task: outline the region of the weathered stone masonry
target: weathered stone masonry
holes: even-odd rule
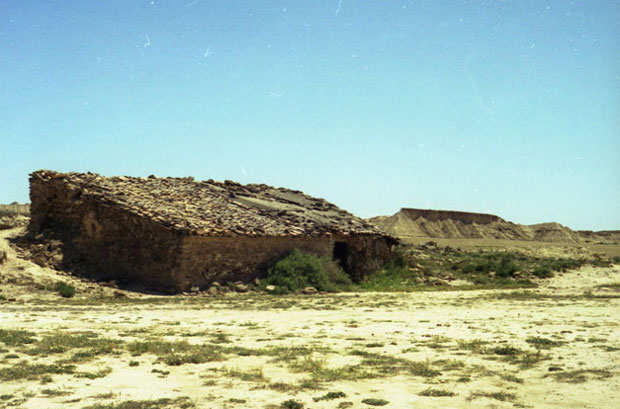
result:
[[[140,282],[158,289],[182,291],[194,286],[203,287],[214,281],[250,281],[291,250],[296,248],[322,256],[335,257],[355,280],[384,265],[391,257],[390,249],[395,240],[375,227],[323,200],[310,197],[300,192],[261,185],[240,185],[233,182],[195,181],[191,178],[140,178],[118,177],[106,178],[95,174],[59,173],[48,171],[37,171],[30,175],[31,217],[29,233],[34,235],[51,230],[64,241],[65,247],[102,271],[110,278]]]

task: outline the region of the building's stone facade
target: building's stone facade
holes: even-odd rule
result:
[[[269,266],[295,248],[318,255],[336,258],[353,279],[359,280],[366,274],[381,267],[391,259],[390,249],[395,240],[375,227],[323,200],[312,198],[300,192],[260,185],[241,185],[230,182],[196,182],[189,178],[106,178],[93,174],[63,174],[40,170],[31,175],[31,220],[28,233],[33,236],[50,230],[63,241],[67,257],[80,257],[114,279],[139,282],[155,288],[178,292],[194,287],[204,287],[215,281],[249,281],[259,276]]]
[[[382,267],[391,258],[390,245],[385,239],[369,236],[284,237],[212,237],[188,236],[183,238],[180,261],[174,281],[182,288],[192,285],[203,286],[213,281],[225,282],[238,280],[249,281],[256,277],[258,272],[263,271],[295,248],[306,252],[337,259],[341,256],[340,263],[354,280],[359,280],[366,274]],[[340,255],[333,253],[336,245],[344,250]]]

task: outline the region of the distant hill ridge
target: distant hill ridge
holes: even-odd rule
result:
[[[386,231],[403,239],[424,237],[433,238],[476,238],[537,241],[580,244],[591,241],[620,241],[620,232],[616,231],[593,232],[589,231],[578,232],[555,222],[530,225],[522,225],[507,221],[496,215],[468,212],[445,210],[403,208],[392,216],[381,216],[370,218],[369,221],[377,225]]]
[[[20,204],[16,202],[13,202],[9,204],[0,204],[0,213],[9,213],[22,214],[26,215],[29,214],[30,210],[30,204],[28,203],[24,204]]]
[[[464,223],[488,224],[494,222],[505,221],[498,216],[489,214],[467,212],[447,210],[436,210],[422,209],[404,208],[400,210],[413,220],[420,218],[423,218],[429,221],[458,220]]]

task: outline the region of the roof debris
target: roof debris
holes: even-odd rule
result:
[[[231,181],[220,182],[212,180],[196,181],[193,177],[177,178],[170,177],[160,178],[151,175],[146,178],[122,176],[106,177],[93,173],[60,173],[44,169],[31,173],[31,178],[47,181],[60,180],[81,193],[80,199],[87,198],[147,218],[172,229],[186,234],[210,236],[285,236],[374,235],[389,236],[384,231],[362,219],[322,199],[312,197],[299,191],[259,184],[242,185]]]

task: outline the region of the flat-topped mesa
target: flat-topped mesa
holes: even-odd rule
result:
[[[479,224],[487,224],[495,222],[505,222],[503,219],[495,215],[479,213],[474,213],[458,211],[424,209],[403,208],[400,210],[412,220],[423,218],[429,221],[441,221],[448,220],[459,221],[468,224],[474,223]]]
[[[198,181],[191,177],[179,178],[150,176],[146,178],[122,176],[106,177],[92,173],[60,173],[41,169],[30,174],[31,220],[28,231],[33,237],[44,231],[53,231],[65,241],[65,248],[72,249],[88,262],[115,276],[180,291],[189,287],[204,286],[213,281],[248,281],[256,277],[264,268],[295,248],[336,259],[354,279],[360,279],[365,274],[382,266],[391,259],[391,247],[397,240],[372,224],[322,199],[312,197],[299,191],[259,184],[242,185],[236,182]]]
[[[436,238],[483,238],[527,240],[532,235],[522,227],[494,215],[488,214],[453,211],[403,208],[394,215],[377,217],[369,220],[388,232],[401,238],[419,238],[423,237]]]

